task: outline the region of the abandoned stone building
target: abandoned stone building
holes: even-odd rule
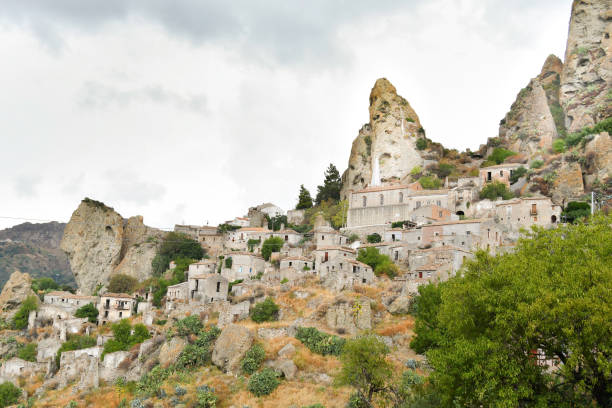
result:
[[[106,293],[100,296],[100,301],[98,305],[99,314],[98,319],[100,325],[110,322],[114,322],[126,318],[131,317],[134,312],[136,301],[131,295],[122,293]]]
[[[189,302],[210,303],[227,299],[229,282],[226,278],[219,274],[213,273],[215,274],[207,274],[190,276],[188,281],[189,289]]]
[[[206,259],[190,264],[188,270],[188,276],[195,275],[199,275],[209,273],[216,273],[217,269],[217,261],[213,259]]]
[[[88,296],[76,295],[69,292],[63,291],[53,291],[44,295],[43,299],[43,303],[50,304],[58,306],[67,307],[77,309],[87,304],[91,303],[96,307],[98,302],[98,297],[94,296]]]
[[[483,185],[487,183],[496,181],[501,182],[510,187],[510,178],[516,169],[523,166],[522,164],[514,163],[505,163],[503,164],[486,167],[480,169],[480,178]]]
[[[250,252],[238,251],[236,252],[229,252],[224,260],[221,272],[221,275],[225,277],[228,281],[232,281],[242,279],[247,279],[252,277],[265,270],[265,261],[261,256]],[[228,267],[227,258],[231,258],[231,266]]]

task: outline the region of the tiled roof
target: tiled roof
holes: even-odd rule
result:
[[[346,262],[357,265],[364,267],[371,268],[370,266],[362,262],[356,260],[350,259]]]
[[[308,258],[301,256],[289,256],[291,257],[287,257],[280,260],[282,261],[286,261],[284,260],[293,261],[293,260],[302,261],[311,262],[312,260]]]
[[[354,253],[356,253],[356,251],[351,248],[347,247],[339,246],[324,246],[313,250],[315,251],[334,250],[339,250]]]
[[[96,298],[95,296],[76,295],[66,291],[53,291],[45,294],[46,295],[59,296],[72,299],[79,299],[92,300]]]
[[[272,232],[266,228],[260,227],[243,227],[239,229],[238,228],[237,232]]]

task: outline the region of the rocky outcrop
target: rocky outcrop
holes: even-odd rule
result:
[[[173,337],[170,341],[163,344],[160,351],[159,357],[160,365],[165,368],[166,368],[175,362],[178,357],[187,345],[187,341],[180,337]]]
[[[230,325],[223,329],[215,344],[212,355],[212,363],[225,372],[230,373],[238,373],[240,366],[240,362],[253,343],[254,335],[248,328],[237,325]]]
[[[552,145],[552,141],[565,131],[563,112],[559,103],[559,96],[560,76],[562,68],[562,64],[558,57],[552,55],[547,58],[539,75],[530,81],[528,85],[520,91],[510,110],[500,124],[499,135],[510,150],[524,154],[529,157],[541,150],[549,149]]]
[[[572,10],[563,71],[561,77],[561,104],[565,112],[568,131],[573,132],[594,124],[612,115],[612,98],[610,87],[612,80],[612,54],[612,0],[574,0]]]
[[[406,176],[412,168],[423,163],[423,159],[416,148],[416,141],[419,136],[424,136],[418,116],[407,101],[398,94],[395,88],[385,77],[377,80],[370,94],[370,104],[369,108],[370,118],[369,122],[362,127],[353,143],[348,168],[343,175],[343,188],[340,197],[345,198],[350,190],[357,190],[370,185],[374,163],[378,159],[380,171],[380,179],[382,183],[389,183],[398,182]]]
[[[611,177],[612,177],[612,137],[606,132],[602,132],[594,137],[585,147],[585,157],[589,172],[596,178],[603,182]]]
[[[4,286],[0,296],[0,317],[7,319],[11,319],[15,314],[23,301],[29,296],[34,296],[38,302],[38,298],[31,288],[32,279],[29,274],[16,271],[11,274],[11,275],[8,281]]]
[[[371,317],[371,310],[370,301],[366,299],[361,299],[350,301],[340,298],[335,301],[333,305],[329,306],[326,312],[326,323],[329,328],[341,333],[347,333],[352,335],[356,334],[358,330],[368,330],[372,328]]]
[[[556,177],[553,183],[552,194],[552,200],[555,204],[564,206],[569,202],[580,198],[584,193],[584,186],[581,167],[577,162],[563,164],[556,172]]]
[[[158,240],[164,233],[144,225],[142,217],[138,216],[125,220],[116,211],[100,202],[85,198],[72,216],[64,231],[61,247],[67,254],[80,292],[84,294],[91,294],[98,284],[107,285],[110,279],[111,275],[120,273],[129,275],[141,280],[151,277],[151,261],[155,255]]]

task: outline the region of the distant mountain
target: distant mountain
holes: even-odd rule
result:
[[[50,277],[60,284],[67,284],[77,287],[67,256],[60,248],[60,244],[66,223],[53,222],[36,224],[28,223],[20,224],[11,228],[0,230],[0,286],[3,286],[15,270],[29,273],[33,278]]]

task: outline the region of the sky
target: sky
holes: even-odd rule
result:
[[[115,208],[122,216],[143,215],[146,225],[169,229],[178,223],[213,225],[246,214],[249,207],[271,201],[286,210],[294,208],[301,183],[314,195],[330,162],[342,172],[346,169],[352,141],[368,118],[368,96],[376,79],[385,76],[412,105],[431,139],[456,149],[475,148],[497,134],[499,124],[520,90],[539,72],[548,54],[564,55],[572,0],[312,0],[307,2],[288,0],[4,0],[0,12],[0,229],[29,220],[67,221],[83,197],[91,197]]]

